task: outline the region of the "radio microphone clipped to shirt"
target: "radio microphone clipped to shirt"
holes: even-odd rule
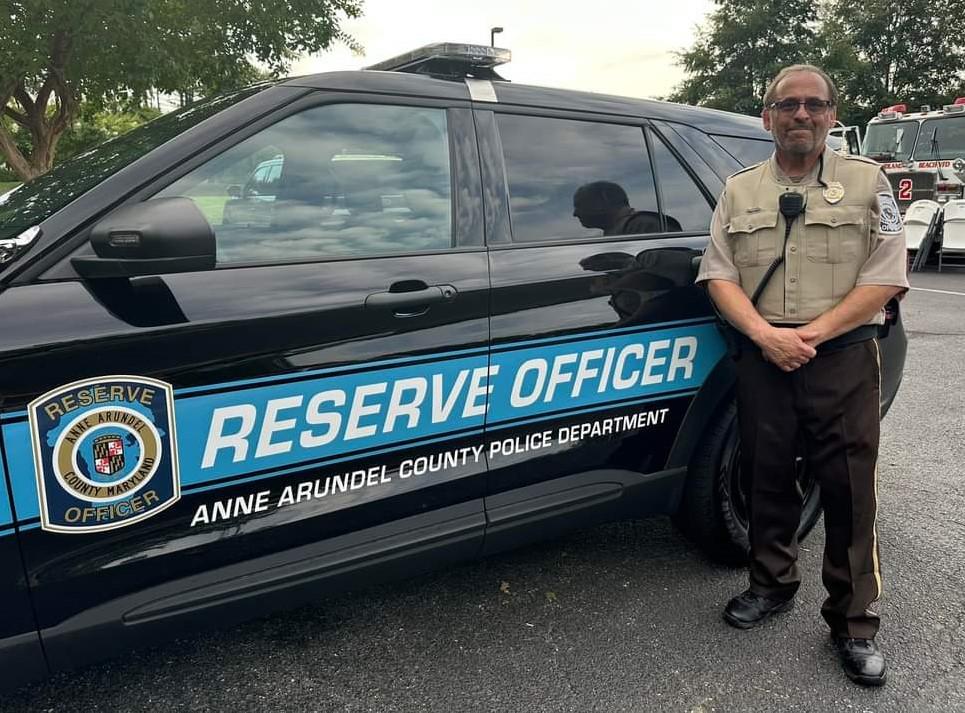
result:
[[[793,222],[804,211],[804,196],[800,193],[792,191],[786,191],[779,196],[779,209],[785,220],[785,226],[784,245],[779,255],[771,264],[758,284],[751,298],[751,302],[755,306],[772,275],[784,261],[787,244]]]
[[[779,208],[786,221],[786,231],[789,231],[790,226],[798,215],[803,212],[804,204],[803,194],[792,191],[787,191],[779,196]]]

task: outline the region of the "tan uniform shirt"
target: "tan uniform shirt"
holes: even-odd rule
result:
[[[828,149],[809,175],[793,180],[780,169],[775,157],[730,176],[716,208],[711,225],[711,240],[701,262],[697,283],[718,278],[739,284],[750,297],[769,265],[784,247],[784,218],[778,213],[778,199],[782,191],[791,190],[805,194],[805,213],[793,221],[785,255],[785,261],[769,279],[757,308],[767,321],[796,324],[807,323],[835,305],[856,285],[887,285],[907,288],[905,238],[890,184],[881,169],[860,158],[844,158]],[[826,184],[834,185],[840,177],[842,197],[827,191]],[[870,321],[881,324],[883,314]]]

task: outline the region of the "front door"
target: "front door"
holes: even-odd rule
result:
[[[380,573],[401,573],[478,553],[482,538],[485,459],[469,446],[483,429],[488,351],[488,264],[483,248],[478,191],[456,201],[454,185],[479,185],[470,113],[464,107],[317,96],[288,108],[268,128],[245,130],[159,180],[151,197],[186,196],[195,202],[216,230],[218,266],[209,271],[117,280],[39,281],[0,293],[0,372],[6,397],[3,433],[26,564],[42,636],[53,668],[76,663],[77,652],[109,650],[206,623],[259,613],[357,580],[357,573],[378,565]]]
[[[0,658],[5,664],[0,670],[0,690],[13,688],[44,675],[46,666],[30,604],[26,576],[19,549],[14,517],[2,458],[0,458],[0,600],[3,604],[3,615],[0,619]]]

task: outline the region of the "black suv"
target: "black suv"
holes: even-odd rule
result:
[[[262,85],[164,116],[0,197],[0,602],[0,681],[8,687],[145,641],[310,600],[321,594],[472,558],[605,520],[666,512],[714,557],[737,561],[746,554],[745,503],[733,404],[733,373],[705,295],[692,281],[725,176],[770,154],[771,141],[755,118],[658,102],[516,85],[499,80],[493,68],[505,51],[441,44],[373,71],[331,73]],[[906,346],[899,322],[884,341],[884,410],[897,392]],[[802,535],[818,518],[817,494],[801,457]]]

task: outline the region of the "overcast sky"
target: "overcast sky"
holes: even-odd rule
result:
[[[500,71],[506,78],[518,82],[641,97],[666,96],[683,77],[672,53],[691,46],[696,28],[713,8],[712,0],[597,0],[578,3],[554,0],[365,0],[363,17],[346,22],[343,28],[365,47],[365,56],[360,58],[341,46],[321,55],[297,61],[290,72],[294,75],[336,70],[357,69],[433,42],[458,42],[489,44],[489,28],[502,25],[504,32],[496,35],[496,46],[512,49],[513,61]]]

